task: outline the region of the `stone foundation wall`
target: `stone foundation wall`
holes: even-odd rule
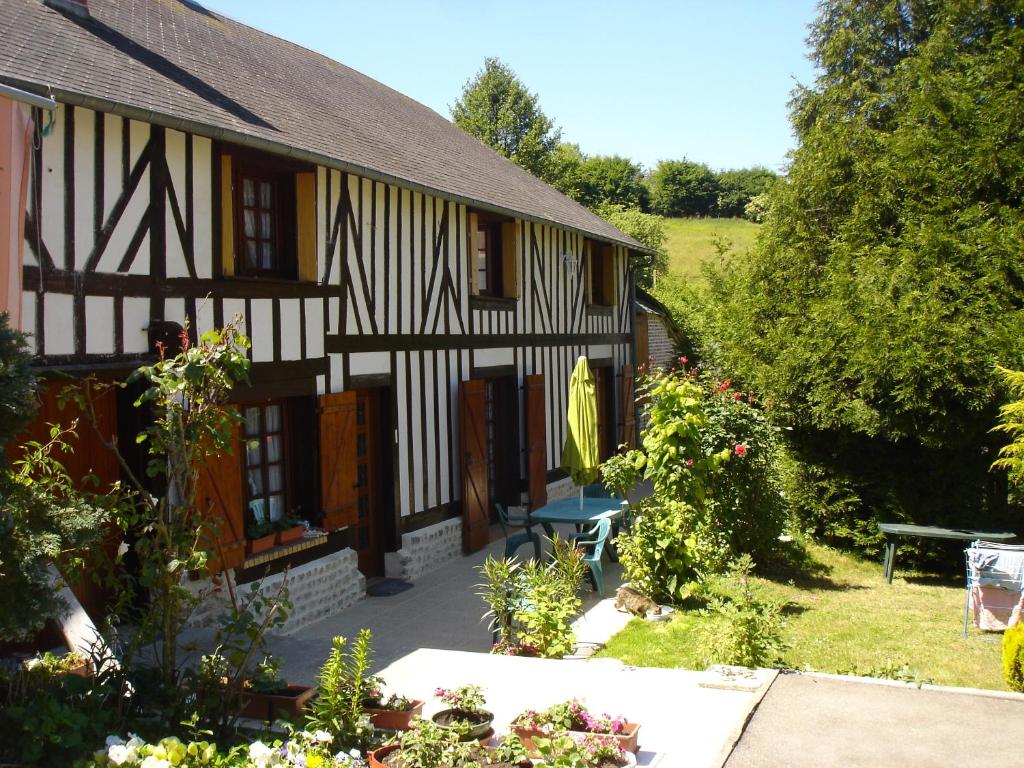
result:
[[[284,626],[267,634],[289,635],[313,623],[342,611],[365,597],[366,579],[359,571],[357,553],[351,549],[345,549],[292,569],[285,573],[274,574],[256,582],[262,594],[275,594],[285,577],[292,609]],[[217,587],[207,580],[192,583],[190,589],[205,596],[190,618],[189,627],[213,627],[230,604],[226,586]],[[247,596],[253,582],[235,585],[235,590],[240,600]],[[233,570],[228,577],[235,578]]]
[[[399,551],[385,554],[385,572],[387,577],[411,581],[453,560],[462,556],[462,523],[460,518],[453,518],[431,526],[402,535],[402,545]]]

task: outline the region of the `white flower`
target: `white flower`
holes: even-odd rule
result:
[[[318,730],[314,732],[313,736],[316,741],[323,743],[327,743],[332,742],[333,738],[331,734],[323,730]]]
[[[354,748],[350,750],[349,755],[353,758],[358,760],[362,758],[361,752],[358,749]]]
[[[126,541],[122,541],[118,547],[117,554],[117,558],[121,558],[127,553],[129,549],[129,545]]]
[[[126,742],[117,735],[112,735],[107,736],[105,743],[107,747],[118,745],[122,745]]]
[[[108,760],[115,765],[122,765],[128,760],[129,750],[124,744],[113,744],[108,747],[107,756]]]
[[[259,768],[272,765],[276,762],[274,758],[277,756],[277,751],[259,741],[251,743],[248,749],[248,754],[251,761]]]
[[[158,758],[154,755],[148,755],[142,762],[140,768],[170,768],[170,762],[165,759]]]

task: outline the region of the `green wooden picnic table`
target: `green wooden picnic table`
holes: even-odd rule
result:
[[[966,529],[955,529],[908,524],[895,524],[879,523],[878,528],[886,537],[886,545],[883,563],[883,574],[887,582],[891,584],[893,574],[896,537],[901,536],[971,541],[977,540],[998,541],[1005,541],[1015,539],[1017,534],[1006,532],[988,532]]]

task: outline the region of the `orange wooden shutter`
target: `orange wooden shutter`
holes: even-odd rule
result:
[[[489,544],[489,483],[487,457],[487,424],[486,406],[487,382],[482,380],[461,381],[459,388],[461,451],[463,546],[466,553],[476,552]]]
[[[508,298],[520,298],[519,258],[520,250],[519,239],[519,226],[517,221],[501,223],[501,255],[503,278],[502,284],[504,296]]]
[[[215,534],[211,546],[209,571],[214,573],[240,566],[245,560],[245,512],[242,491],[242,474],[241,457],[243,449],[239,435],[239,428],[235,426],[231,438],[234,452],[209,456],[202,460],[195,493],[195,506],[202,519],[208,522]]]
[[[311,172],[300,172],[295,174],[296,202],[296,240],[298,268],[298,279],[302,281],[315,282],[318,277],[317,272],[316,233],[316,174]]]
[[[623,442],[628,448],[635,448],[636,442],[635,407],[634,384],[633,365],[625,364],[622,368],[622,376]]]
[[[356,448],[356,424],[357,396],[355,390],[338,393],[320,395],[319,401],[319,427],[322,524],[324,529],[330,531],[353,524],[357,521]]]
[[[546,490],[547,478],[546,425],[544,375],[538,374],[525,377],[527,442],[527,467],[529,506],[531,511],[545,505],[547,501]]]
[[[221,255],[222,275],[229,276],[235,274],[234,242],[234,203],[233,190],[232,159],[229,154],[222,154],[221,159],[221,182],[220,197],[221,219]]]

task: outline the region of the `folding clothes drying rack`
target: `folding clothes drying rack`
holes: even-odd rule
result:
[[[963,636],[967,636],[969,616],[973,607],[975,626],[981,629],[1001,631],[1024,620],[1024,545],[1011,545],[978,540],[965,550],[967,576],[963,630]]]

